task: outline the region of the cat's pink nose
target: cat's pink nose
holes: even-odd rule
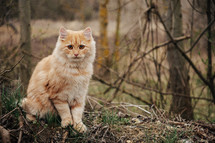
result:
[[[79,55],[77,54],[73,54],[77,57]]]

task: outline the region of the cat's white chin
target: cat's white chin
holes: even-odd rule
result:
[[[67,55],[67,58],[72,62],[78,62],[83,61],[84,58],[82,57],[72,57],[71,55]]]
[[[77,58],[70,58],[70,61],[78,62],[83,61],[83,58],[79,57]]]

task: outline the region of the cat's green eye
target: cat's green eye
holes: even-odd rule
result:
[[[71,50],[72,48],[73,50],[73,45],[68,45],[67,48]]]
[[[79,49],[84,49],[85,47],[85,45],[81,45],[80,44]]]

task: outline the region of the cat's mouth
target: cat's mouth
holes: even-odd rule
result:
[[[73,59],[81,59],[81,57],[73,57]]]
[[[81,61],[83,59],[80,57],[72,57],[72,60],[75,61]]]

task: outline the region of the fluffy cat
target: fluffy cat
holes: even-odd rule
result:
[[[95,42],[92,36],[92,31],[89,27],[84,30],[78,31],[67,30],[62,27],[59,32],[59,36],[57,41],[56,46],[52,54],[46,57],[39,62],[36,67],[29,82],[27,93],[27,97],[23,99],[22,104],[23,109],[27,112],[26,117],[29,120],[35,120],[35,117],[43,118],[45,114],[49,112],[53,113],[57,113],[61,118],[61,126],[65,127],[70,124],[77,130],[84,133],[87,129],[82,120],[82,116],[84,109],[85,103],[85,99],[88,89],[89,82],[91,77],[93,73],[93,64],[95,57]]]

